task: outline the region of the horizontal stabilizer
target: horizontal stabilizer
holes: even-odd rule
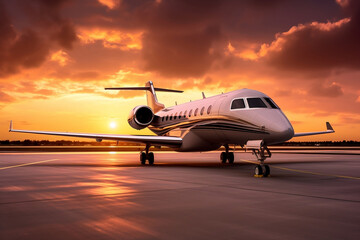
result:
[[[151,88],[149,87],[116,87],[114,88],[105,88],[105,90],[146,90],[151,91]],[[172,92],[181,93],[184,91],[171,89],[158,88],[154,88],[155,91],[166,92]]]
[[[298,133],[294,134],[294,137],[298,137],[305,136],[315,135],[324,134],[333,133],[335,132],[332,127],[330,123],[328,122],[326,122],[326,126],[327,130],[326,131],[314,132]]]

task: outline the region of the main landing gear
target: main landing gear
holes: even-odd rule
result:
[[[253,154],[255,155],[260,162],[260,164],[255,167],[255,176],[257,176],[268,177],[270,174],[270,168],[268,165],[264,164],[264,160],[269,157],[271,157],[271,153],[270,151],[266,145],[261,145],[259,149],[252,149]]]
[[[146,160],[147,160],[149,165],[153,165],[154,163],[154,154],[153,152],[149,152],[150,145],[146,145],[145,152],[141,151],[140,154],[140,161],[142,165],[145,165],[146,164]]]
[[[233,152],[229,152],[229,147],[226,143],[226,145],[224,145],[226,151],[221,153],[220,156],[220,161],[223,165],[224,164],[227,162],[230,164],[233,164],[234,162],[234,154]]]

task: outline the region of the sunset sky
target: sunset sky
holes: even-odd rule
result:
[[[325,122],[330,121],[336,130],[335,134],[298,138],[293,140],[360,140],[360,1],[342,0],[272,0],[203,0],[39,0],[0,1],[0,140],[49,139],[66,139],[61,137],[8,133],[9,120],[13,120],[15,129],[24,129],[96,133],[141,134],[151,134],[149,130],[134,130],[127,124],[127,116],[132,108],[146,103],[145,92],[106,92],[103,87],[142,86],[151,79],[157,87],[185,90],[183,94],[169,93],[158,93],[159,101],[168,106],[201,98],[202,90],[208,96],[243,88],[256,89],[272,97],[288,117],[296,132],[319,131],[325,130]]]

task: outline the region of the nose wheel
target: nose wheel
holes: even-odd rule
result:
[[[229,146],[227,145],[225,145],[225,150],[226,150],[225,152],[221,152],[220,157],[220,163],[225,164],[227,161],[229,164],[233,164],[234,162],[234,154],[233,152],[229,152]]]
[[[270,167],[267,165],[256,165],[255,170],[255,176],[269,177],[268,176],[270,175]]]
[[[270,168],[268,165],[264,164],[265,159],[269,157],[271,157],[271,153],[267,146],[265,144],[261,144],[260,148],[258,149],[254,149],[252,150],[254,155],[256,156],[258,161],[260,161],[260,165],[256,165],[255,170],[254,172],[256,177],[268,177],[270,174]]]
[[[153,152],[149,152],[150,145],[146,145],[145,152],[144,151],[140,152],[140,161],[141,165],[145,165],[146,163],[147,160],[149,165],[154,165],[154,154]]]

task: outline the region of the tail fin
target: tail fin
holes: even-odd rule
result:
[[[148,81],[147,83],[146,81],[145,87],[129,87],[109,88],[105,88],[105,90],[147,90],[147,103],[148,105],[153,111],[155,113],[161,110],[165,107],[164,104],[159,103],[157,99],[156,92],[154,91],[171,92],[181,93],[184,91],[175,90],[171,89],[157,88],[154,87],[152,81]]]

